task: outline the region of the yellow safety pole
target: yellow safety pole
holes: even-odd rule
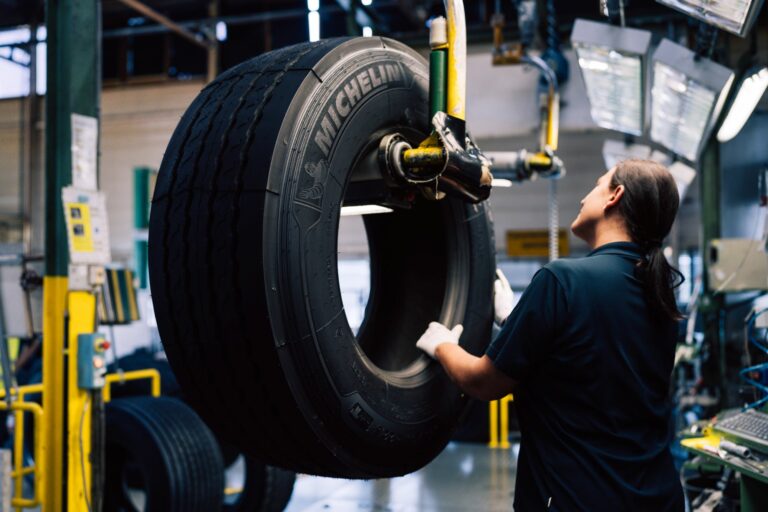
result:
[[[509,404],[513,399],[513,395],[509,394],[501,399],[489,402],[489,439],[488,448],[509,449],[510,445],[508,438],[509,436]]]
[[[447,115],[466,121],[466,64],[467,58],[466,25],[463,0],[444,0],[447,17],[448,52],[447,93]]]
[[[23,497],[23,477],[24,445],[23,447],[24,435],[24,411],[20,409],[16,409],[14,416],[15,420],[14,425],[14,458],[13,462],[14,468],[14,472],[16,477],[14,483],[15,487],[14,496],[18,498]],[[21,512],[21,507],[17,507],[17,512]],[[40,428],[36,424],[35,428]]]
[[[489,439],[488,448],[498,448],[498,418],[499,400],[494,400],[489,403]]]
[[[68,308],[69,317],[67,359],[68,416],[67,487],[67,511],[86,511],[90,509],[92,475],[91,470],[92,420],[92,407],[89,391],[82,389],[78,386],[78,334],[95,332],[95,323],[96,301],[93,293],[82,291],[74,291],[69,293]]]
[[[64,441],[64,410],[67,397],[64,384],[64,335],[65,327],[64,316],[66,308],[67,286],[67,276],[45,276],[43,283],[43,336],[45,347],[43,351],[43,408],[45,415],[42,432],[47,448],[45,455],[45,466],[48,470],[44,491],[46,507],[45,512],[57,512],[63,510],[63,493]]]
[[[559,94],[555,91],[553,87],[550,87],[547,106],[547,119],[546,126],[547,130],[546,139],[546,148],[554,152],[558,150],[559,136]]]
[[[512,395],[508,395],[499,401],[500,403],[500,439],[499,448],[504,449],[510,449],[509,436],[509,404],[512,400]]]

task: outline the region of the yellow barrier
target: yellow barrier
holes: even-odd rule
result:
[[[489,440],[488,447],[498,449],[510,449],[510,444],[508,439],[509,435],[509,404],[513,399],[513,395],[510,394],[498,400],[491,401],[489,404]]]
[[[45,439],[40,432],[43,422],[43,409],[39,404],[31,402],[24,402],[25,396],[32,393],[41,393],[43,388],[41,384],[20,387],[17,400],[10,405],[10,410],[14,412],[15,423],[14,432],[13,468],[11,475],[14,480],[15,497],[11,501],[11,505],[19,512],[24,508],[43,506],[42,494],[44,471]],[[24,413],[31,413],[35,418],[34,443],[34,465],[26,467],[23,466],[24,456]],[[23,477],[29,474],[34,474],[34,493],[31,499],[22,497],[23,485]],[[0,401],[0,411],[9,409],[8,404],[4,401]],[[3,391],[2,397],[6,396]]]
[[[147,379],[151,379],[151,395],[154,397],[159,397],[161,393],[160,373],[154,369],[146,369],[126,372],[122,372],[110,374],[105,377],[105,384],[102,392],[103,399],[105,403],[111,401],[111,385],[117,382],[122,383],[135,380]]]
[[[14,413],[15,424],[14,431],[13,469],[11,475],[14,480],[14,497],[11,502],[12,506],[19,512],[25,508],[42,506],[45,501],[42,494],[45,462],[46,437],[40,434],[43,426],[43,409],[39,404],[25,401],[28,395],[42,393],[44,389],[43,384],[34,384],[18,387],[18,393],[12,389],[10,394],[16,398],[12,403],[10,408]],[[111,387],[113,383],[145,379],[151,379],[151,393],[153,397],[159,397],[161,392],[160,373],[154,369],[146,369],[128,372],[110,374],[105,377],[105,385],[102,391],[105,403],[111,401]],[[24,467],[24,413],[31,413],[35,419],[34,465]],[[32,498],[22,498],[23,488],[23,477],[30,474],[34,474],[34,494]],[[5,390],[0,390],[0,411],[9,409],[7,403],[3,400],[6,395]]]

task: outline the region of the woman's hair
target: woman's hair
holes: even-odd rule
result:
[[[682,316],[677,307],[673,289],[684,281],[682,274],[668,263],[662,251],[662,242],[669,232],[676,216],[679,205],[678,189],[674,180],[667,168],[656,162],[648,160],[630,159],[617,164],[610,186],[612,190],[620,185],[624,187],[624,193],[618,204],[618,212],[622,217],[633,241],[642,247],[647,256],[639,262],[640,276],[643,282],[646,299],[652,312],[672,320],[680,320]]]

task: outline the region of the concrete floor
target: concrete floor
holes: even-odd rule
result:
[[[451,443],[435,460],[417,472],[399,478],[363,481],[326,478],[298,474],[292,497],[285,512],[463,512],[470,511],[505,512],[512,510],[512,506],[518,444],[507,450],[490,449],[481,444]],[[143,510],[144,493],[131,493],[138,510]],[[242,485],[242,467],[233,467],[235,486]],[[38,508],[29,512],[39,512]]]
[[[343,480],[299,475],[295,485],[293,496],[285,512],[358,512],[362,511],[393,512],[455,512],[471,510],[495,511],[508,511],[512,509],[517,450],[491,450],[484,445],[451,443],[432,463],[417,472],[398,478],[367,481]]]

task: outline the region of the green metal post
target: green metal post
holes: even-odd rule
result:
[[[61,194],[62,188],[72,183],[72,113],[98,118],[100,83],[100,13],[98,0],[46,0],[47,48],[47,83],[45,137],[45,260],[43,334],[45,349],[43,353],[43,408],[45,413],[42,433],[46,441],[44,501],[46,511],[57,512],[66,509],[71,481],[67,480],[68,426],[65,406],[69,399],[65,367],[65,316],[67,307],[68,287],[67,278],[69,258]]]
[[[72,183],[71,115],[75,113],[98,118],[100,91],[100,13],[98,0],[48,0],[46,9],[47,15],[47,81],[46,104],[46,196],[45,263],[46,275],[67,276],[68,253],[66,233],[61,198],[61,189]]]
[[[721,315],[723,304],[723,295],[714,293],[710,286],[708,276],[708,251],[711,240],[721,237],[720,162],[720,145],[713,136],[704,149],[700,161],[700,193],[702,226],[701,231],[701,244],[703,292],[700,309],[702,316],[705,338],[712,359],[705,371],[704,377],[707,382],[718,382],[723,405],[727,404],[725,376],[725,346],[720,333]]]
[[[430,52],[430,88],[429,92],[430,98],[430,105],[429,124],[437,112],[446,112],[447,84],[447,64],[448,54],[447,49],[437,49]]]

